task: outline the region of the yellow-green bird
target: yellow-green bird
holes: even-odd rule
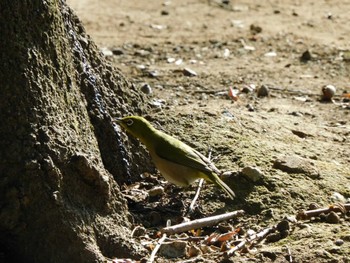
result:
[[[202,178],[220,187],[229,195],[232,200],[235,196],[234,192],[219,178],[220,172],[210,160],[186,144],[167,134],[154,128],[147,120],[142,117],[136,116],[130,116],[119,119],[115,121],[133,136],[139,139],[147,148],[152,158],[155,165],[165,179],[179,186],[187,186],[198,179]]]

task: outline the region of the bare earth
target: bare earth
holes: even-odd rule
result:
[[[311,1],[285,0],[255,1],[251,0],[233,1],[223,4],[218,0],[147,1],[133,0],[69,0],[68,4],[72,7],[83,22],[88,33],[105,54],[107,59],[124,73],[140,90],[149,91],[148,83],[152,92],[149,96],[149,115],[152,122],[202,152],[207,153],[210,146],[217,166],[224,171],[236,171],[231,177],[225,179],[236,193],[237,198],[230,202],[218,188],[206,186],[199,201],[198,218],[239,209],[247,211],[244,217],[230,222],[234,228],[250,229],[258,232],[287,218],[291,225],[287,236],[275,242],[262,242],[249,251],[242,251],[226,260],[220,253],[211,253],[166,260],[173,262],[188,260],[195,262],[350,262],[350,215],[339,214],[334,222],[325,215],[317,216],[309,220],[293,221],[299,210],[308,209],[310,204],[315,203],[320,207],[327,207],[333,203],[350,203],[350,100],[343,95],[350,93],[350,24],[349,19],[350,1]],[[183,204],[188,205],[196,187],[181,191],[177,187],[170,188],[158,200],[142,200],[147,205],[154,207],[154,211],[140,215],[135,211],[135,224],[143,224],[147,229],[164,226],[166,217],[181,217],[180,209],[171,206],[172,202],[183,200]],[[320,95],[323,85],[332,85],[337,88],[332,102],[323,102]],[[242,172],[243,167],[256,167],[262,172],[256,182]],[[268,88],[269,97],[258,97],[256,92],[248,89],[260,90],[262,85]],[[232,98],[228,96],[230,86],[236,95]],[[166,214],[161,209],[166,203],[168,208]],[[169,201],[171,195],[175,200]]]

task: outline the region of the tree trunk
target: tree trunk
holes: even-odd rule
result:
[[[0,0],[0,48],[0,83],[1,87],[0,106],[0,248],[0,261],[4,259],[15,262],[102,262],[107,257],[141,257],[144,253],[143,249],[131,241],[130,234],[131,225],[126,202],[122,197],[118,186],[115,181],[122,183],[130,180],[132,174],[139,174],[139,168],[128,164],[140,162],[142,155],[134,155],[133,163],[128,153],[129,149],[125,148],[117,126],[112,125],[111,116],[122,116],[131,113],[138,114],[142,112],[143,99],[118,71],[107,65],[85,32],[78,19],[66,5],[65,1],[23,0]]]

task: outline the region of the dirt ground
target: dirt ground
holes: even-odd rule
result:
[[[247,251],[242,251],[229,258],[218,252],[206,253],[167,260],[171,262],[307,262],[350,262],[350,215],[338,213],[333,221],[326,213],[304,220],[294,221],[299,210],[307,210],[311,204],[326,207],[335,203],[350,203],[350,104],[346,94],[350,94],[350,24],[349,19],[350,1],[303,1],[293,0],[245,1],[184,0],[180,1],[94,0],[69,0],[68,4],[72,7],[83,22],[88,33],[101,49],[109,61],[121,69],[127,78],[148,95],[150,109],[148,115],[152,123],[206,154],[210,146],[217,165],[223,171],[235,171],[226,181],[238,195],[232,202],[226,198],[220,190],[209,185],[202,192],[196,218],[241,209],[246,212],[245,216],[230,222],[230,226],[243,229],[240,238],[254,231],[258,232],[285,219],[289,222],[290,228],[286,237],[268,242],[264,240]],[[173,191],[173,201],[165,196],[142,202],[151,208],[152,217],[145,213],[139,216],[135,207],[135,224],[143,224],[149,230],[165,225],[166,216],[177,217],[181,215],[176,205],[189,203],[196,187],[180,191],[176,186],[165,191]],[[330,102],[321,101],[322,89],[326,84],[336,87],[336,93]],[[260,172],[256,180],[248,172],[244,172],[245,167],[257,168]],[[165,257],[156,259],[163,263]]]

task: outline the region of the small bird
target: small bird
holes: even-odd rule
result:
[[[147,120],[139,116],[128,116],[115,121],[133,136],[139,139],[147,148],[152,158],[155,165],[166,180],[179,186],[187,186],[198,179],[202,178],[209,182],[213,183],[223,189],[232,200],[235,196],[234,192],[217,176],[221,173],[210,160],[200,153],[186,144],[167,134],[154,128]]]

